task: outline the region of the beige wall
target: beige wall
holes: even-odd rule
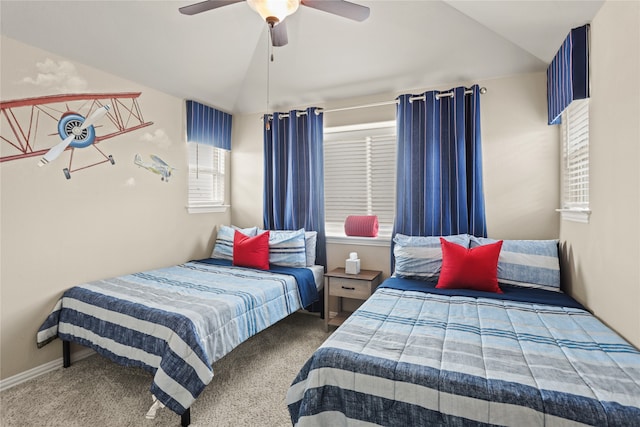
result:
[[[560,236],[565,248],[565,278],[574,296],[589,307],[594,313],[636,346],[640,348],[640,175],[638,167],[640,160],[640,3],[633,1],[607,1],[593,20],[591,28],[591,89],[590,112],[590,202],[592,213],[588,224],[563,221],[560,227]]]
[[[1,375],[3,379],[61,357],[61,346],[59,340],[39,350],[35,344],[35,333],[64,290],[81,282],[179,263],[190,259],[207,257],[211,250],[213,229],[217,223],[229,223],[230,213],[189,215],[185,208],[187,200],[187,164],[183,122],[185,102],[146,87],[61,58],[2,36],[0,93],[3,101],[55,94],[76,93],[78,78],[88,83],[81,92],[102,93],[140,91],[139,104],[145,120],[155,122],[151,126],[100,142],[100,148],[115,159],[115,165],[105,164],[74,173],[68,181],[61,170],[68,165],[69,153],[63,153],[57,160],[42,168],[37,167],[39,157],[34,157],[0,163],[0,223]],[[133,160],[135,152],[145,157],[155,154],[177,169],[169,183],[161,182],[160,177],[134,165]],[[75,158],[79,163],[95,149],[90,147],[76,151]],[[0,132],[3,136],[11,132],[3,123]],[[41,66],[47,59],[51,61],[48,68]],[[40,84],[24,82],[28,77]]]

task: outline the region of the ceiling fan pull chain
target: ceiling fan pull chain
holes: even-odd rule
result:
[[[273,55],[272,48],[270,40],[271,36],[270,30],[268,28],[267,32],[268,36],[267,37],[267,48],[268,58],[266,66],[266,75],[267,79],[266,86],[266,112],[265,119],[266,117],[265,128],[268,132],[271,126],[269,118],[270,94],[270,64],[273,60]]]

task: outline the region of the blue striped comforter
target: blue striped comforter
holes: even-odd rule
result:
[[[288,392],[287,402],[293,424],[299,426],[383,425],[388,426],[469,426],[473,425],[544,426],[588,425],[603,426],[640,426],[640,352],[583,309],[570,307],[479,296],[449,295],[393,288],[393,278],[384,283],[392,287],[379,288],[309,359],[293,382]]]
[[[154,374],[151,392],[164,404],[179,415],[189,407],[213,377],[212,364],[247,339],[302,307],[298,282],[293,275],[221,265],[213,265],[203,260],[166,268],[97,281],[74,287],[66,291],[37,333],[37,343],[40,348],[57,337],[93,348],[99,353],[125,366],[141,366]],[[315,286],[311,270],[297,269],[307,271],[309,280],[304,283],[308,295],[310,286]]]

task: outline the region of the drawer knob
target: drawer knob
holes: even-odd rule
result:
[[[355,287],[353,287],[341,286],[342,289],[349,290],[355,290]]]

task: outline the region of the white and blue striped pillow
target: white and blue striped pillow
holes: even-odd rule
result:
[[[557,240],[504,240],[498,262],[498,281],[505,284],[556,291],[560,292],[560,266]],[[473,237],[472,235],[470,246],[474,247],[496,242],[494,239]]]
[[[395,268],[394,275],[398,277],[419,279],[424,280],[437,280],[440,274],[443,256],[441,247],[440,236],[409,236],[401,234],[396,234],[394,238],[395,247],[394,245]],[[469,235],[463,234],[457,235],[443,236],[446,240],[468,248],[470,240]]]
[[[269,261],[271,264],[290,267],[305,267],[307,264],[307,259],[305,245],[305,229],[300,229],[295,231],[270,230],[269,243]]]
[[[257,227],[244,228],[244,229],[233,226],[219,225],[215,245],[210,258],[233,260],[233,249],[234,235],[236,230],[250,237],[256,236],[258,231]]]

